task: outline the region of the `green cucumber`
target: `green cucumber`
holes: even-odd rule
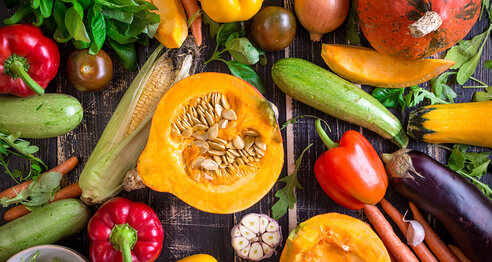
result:
[[[0,227],[0,261],[5,261],[14,254],[20,251],[33,246],[44,244],[51,244],[63,238],[76,233],[84,229],[88,222],[90,217],[88,208],[78,199],[65,199],[51,203]]]
[[[0,96],[0,132],[11,134],[21,132],[21,137],[28,138],[46,138],[55,137],[66,133],[72,130],[79,125],[83,117],[83,109],[79,101],[75,98],[71,96],[62,94],[45,94],[41,96],[34,96],[26,98],[21,98],[10,96]]]
[[[391,139],[392,142],[403,148],[408,144],[408,138],[399,120],[385,107],[368,93],[349,82],[330,72],[314,64],[302,59],[294,58],[284,58],[275,63],[272,69],[272,77],[277,86],[286,94],[308,105],[339,119],[359,125],[375,132],[386,139]]]

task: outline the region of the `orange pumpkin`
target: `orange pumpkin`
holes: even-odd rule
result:
[[[481,0],[403,0],[389,1],[357,0],[357,9],[361,29],[373,48],[379,52],[399,59],[412,60],[423,58],[444,50],[452,46],[464,37],[469,32],[479,16],[481,4]]]
[[[277,180],[283,165],[283,151],[282,140],[274,112],[269,104],[253,86],[237,77],[220,73],[202,73],[188,77],[174,85],[161,99],[154,115],[148,142],[138,161],[137,170],[145,185],[157,191],[171,193],[197,209],[213,213],[232,213],[246,209],[261,199],[271,188]]]

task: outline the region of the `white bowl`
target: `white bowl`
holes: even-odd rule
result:
[[[63,246],[55,245],[39,245],[37,246],[31,247],[19,252],[7,260],[7,262],[25,262],[39,250],[39,255],[36,262],[52,262],[54,258],[58,258],[62,262],[89,262],[84,256],[77,252],[69,248]]]

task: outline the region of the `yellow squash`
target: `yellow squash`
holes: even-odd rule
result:
[[[251,18],[259,11],[262,5],[263,0],[200,0],[202,8],[207,15],[213,20],[220,23],[226,23],[249,20]]]
[[[453,104],[445,104],[425,106],[411,112],[409,117],[408,134],[417,140],[429,143],[455,143],[471,145],[488,147],[492,148],[492,101],[486,101],[484,102],[477,102]]]
[[[198,254],[190,256],[189,256],[179,260],[176,262],[217,262],[217,260],[213,257],[207,254]]]
[[[386,88],[400,88],[420,84],[433,78],[450,68],[455,62],[450,60],[440,59],[424,59],[408,61],[398,60],[389,56],[381,54],[372,49],[363,47],[342,45],[334,45],[324,44],[322,48],[322,57],[331,70],[342,77],[354,83]]]
[[[162,43],[165,47],[170,48],[179,48],[185,40],[188,35],[187,19],[184,10],[181,0],[147,0],[156,6],[158,10],[157,11],[160,17],[160,23],[156,32],[155,37],[158,41]]]
[[[387,251],[383,243],[372,229],[364,222],[352,217],[346,215],[335,213],[328,213],[313,217],[300,224],[290,233],[280,259],[280,262],[301,262],[310,261],[312,262],[339,261],[380,262],[390,262],[391,260]]]
[[[283,165],[283,151],[282,140],[274,112],[269,104],[253,86],[237,77],[220,73],[201,73],[189,77],[175,84],[163,97],[158,105],[153,118],[148,142],[138,161],[137,170],[144,184],[154,190],[171,193],[190,205],[203,211],[214,213],[232,213],[246,209],[258,201],[272,188],[278,177]]]

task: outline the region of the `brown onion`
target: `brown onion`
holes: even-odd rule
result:
[[[320,41],[323,34],[333,31],[342,24],[347,16],[349,7],[349,0],[295,0],[295,12],[300,22],[310,33],[310,37],[312,41]]]

